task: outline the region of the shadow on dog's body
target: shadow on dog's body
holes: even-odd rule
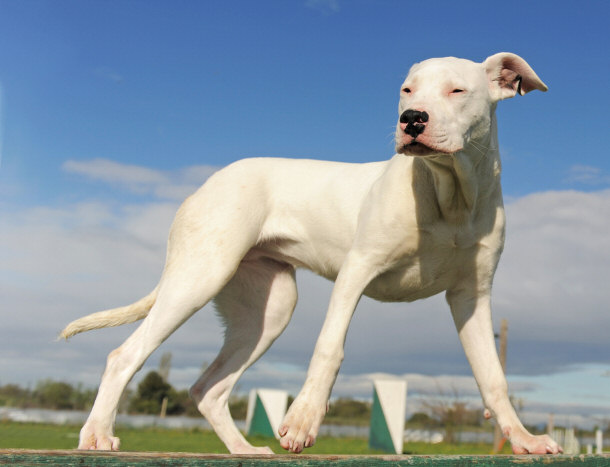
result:
[[[491,284],[504,241],[504,215],[500,183],[500,163],[494,110],[498,100],[535,89],[547,89],[524,60],[512,54],[496,54],[480,64],[454,58],[432,59],[413,66],[402,88],[396,132],[396,154],[390,161],[362,164],[267,158],[241,160],[216,173],[180,207],[170,231],[165,269],[157,288],[148,296],[130,306],[91,315],[71,323],[61,334],[65,337],[94,328],[118,325],[147,317],[125,343],[110,354],[95,404],[80,436],[80,449],[118,449],[119,440],[111,434],[118,400],[127,383],[154,349],[196,311],[213,298],[226,325],[225,342],[218,356],[190,390],[199,409],[232,453],[270,453],[269,449],[250,446],[235,426],[226,405],[231,391],[243,371],[261,356],[288,324],[297,301],[294,269],[303,266],[335,282],[328,312],[313,355],[304,387],[290,408],[280,428],[280,445],[296,453],[314,443],[343,355],[343,347],[350,320],[361,294],[383,301],[412,301],[445,291],[456,326],[485,403],[511,441],[515,452],[557,452],[561,449],[548,437],[534,437],[524,429],[508,400],[506,382],[495,350],[490,311]]]

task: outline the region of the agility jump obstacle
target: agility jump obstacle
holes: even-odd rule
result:
[[[80,467],[85,466],[131,466],[138,467],[163,466],[172,467],[176,466],[195,467],[253,467],[257,466],[270,467],[325,467],[330,465],[338,467],[423,467],[465,467],[469,466],[484,467],[538,466],[559,467],[606,467],[610,465],[610,454],[571,456],[507,456],[503,455],[489,456],[398,456],[394,455],[382,456],[336,456],[280,455],[254,456],[216,455],[181,453],[155,453],[84,451],[0,450],[0,465],[27,466],[44,466],[55,465]]]
[[[403,450],[404,432],[406,409],[406,404],[407,382],[404,380],[375,380],[373,383],[373,404],[371,410],[371,414],[369,444],[371,448],[390,453],[402,454]]]
[[[251,389],[249,396],[248,407],[246,421],[246,433],[249,435],[260,435],[279,438],[278,432],[280,423],[283,419],[287,409],[288,397],[288,393],[285,391],[269,389]]]

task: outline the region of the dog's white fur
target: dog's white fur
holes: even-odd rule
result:
[[[228,396],[241,374],[266,351],[287,325],[297,301],[294,269],[303,266],[335,282],[326,318],[316,345],[304,385],[280,426],[281,447],[297,453],[314,443],[343,357],[343,347],[350,319],[362,294],[384,301],[412,301],[444,291],[485,405],[495,417],[517,453],[558,453],[561,449],[549,436],[531,436],[520,422],[507,396],[507,385],[494,345],[490,305],[492,279],[503,247],[505,222],[501,188],[495,109],[497,101],[536,89],[546,91],[546,86],[523,59],[513,54],[502,53],[491,56],[481,64],[457,58],[430,59],[413,66],[400,90],[399,115],[409,109],[429,114],[417,123],[424,130],[414,138],[399,121],[396,127],[396,154],[389,161],[360,164],[266,158],[241,160],[216,173],[180,207],[170,232],[165,270],[155,291],[131,306],[99,313],[74,321],[61,334],[66,338],[81,331],[146,319],[124,343],[110,354],[95,404],[80,436],[80,449],[118,449],[119,440],[112,434],[117,405],[124,388],[146,359],[170,334],[212,298],[226,324],[226,340],[217,358],[190,389],[196,404],[232,453],[271,453],[270,449],[252,447],[237,429],[228,411]]]

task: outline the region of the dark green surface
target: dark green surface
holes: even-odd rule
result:
[[[270,437],[274,437],[274,431],[271,426],[268,416],[261,400],[257,393],[255,400],[255,405],[249,430],[249,435],[258,435]]]
[[[380,402],[377,392],[374,388],[373,395],[373,402],[371,412],[370,428],[369,443],[369,447],[390,453],[396,453],[392,438]]]
[[[276,467],[299,466],[314,467],[332,465],[342,467],[357,467],[390,466],[394,467],[415,466],[460,467],[467,466],[553,466],[606,467],[610,466],[610,454],[579,456],[304,456],[300,455],[260,456],[207,455],[197,454],[171,453],[94,452],[76,451],[54,451],[0,450],[0,465],[31,466],[51,465],[78,466],[199,466],[245,467],[256,466]]]

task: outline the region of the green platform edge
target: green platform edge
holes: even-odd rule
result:
[[[387,467],[418,466],[458,467],[469,466],[565,466],[610,467],[610,454],[570,456],[511,456],[507,455],[491,456],[470,456],[464,455],[456,456],[403,456],[384,455],[378,456],[280,455],[258,456],[236,455],[212,455],[185,453],[119,452],[20,450],[0,450],[0,465],[29,466],[57,465],[68,466],[219,466],[242,467],[259,466],[274,467],[303,466],[311,467],[315,466],[364,467],[383,466]]]

